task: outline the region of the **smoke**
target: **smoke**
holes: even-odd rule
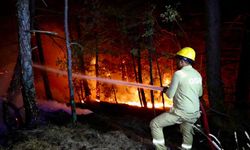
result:
[[[62,110],[68,113],[69,114],[71,114],[71,107],[68,106],[64,103],[60,103],[55,101],[41,100],[37,100],[37,106],[41,109],[47,112],[55,112],[61,110]],[[93,112],[87,109],[84,109],[76,108],[76,111],[77,115],[86,115],[92,113],[93,113]]]

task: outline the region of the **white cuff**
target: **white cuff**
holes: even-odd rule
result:
[[[163,140],[159,140],[153,139],[153,142],[152,140],[153,144],[165,144],[164,138]]]
[[[185,149],[191,149],[192,147],[192,145],[184,144],[182,144],[181,147]]]

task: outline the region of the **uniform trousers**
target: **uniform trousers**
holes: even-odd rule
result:
[[[195,115],[189,114],[187,115],[191,117],[190,118],[184,117],[180,117],[182,116],[178,115],[173,111],[171,112],[165,112],[154,118],[150,123],[151,133],[153,140],[153,144],[155,145],[156,149],[157,150],[167,150],[167,148],[165,145],[164,135],[163,132],[163,128],[169,126],[176,124],[180,124],[180,130],[182,134],[182,145],[181,145],[183,149],[190,149],[192,148],[193,138],[193,124],[198,120],[197,113],[193,114]]]

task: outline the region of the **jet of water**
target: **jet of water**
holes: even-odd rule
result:
[[[139,83],[129,82],[118,80],[104,78],[91,76],[79,74],[73,73],[72,76],[76,78],[90,80],[95,80],[101,82],[112,84],[122,85],[127,86],[140,88],[147,89],[155,91],[162,91],[163,89],[163,87],[156,86],[152,85],[150,85]],[[43,65],[33,64],[33,67],[36,68],[50,72],[57,73],[57,74],[66,75],[67,77],[67,72],[61,70],[48,67],[42,66]]]

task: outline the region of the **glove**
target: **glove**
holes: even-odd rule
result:
[[[169,87],[165,86],[163,86],[163,88],[162,92],[165,93],[166,93]]]

